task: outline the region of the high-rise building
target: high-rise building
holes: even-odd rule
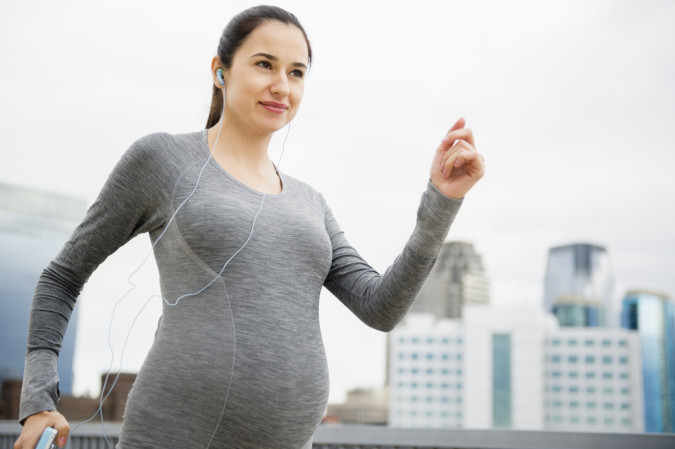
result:
[[[675,304],[666,295],[647,291],[637,290],[630,291],[625,295],[621,317],[622,327],[637,331],[641,347],[644,403],[644,428],[646,432],[675,432]]]
[[[602,304],[600,310],[604,309],[605,321],[608,326],[616,326],[618,322],[618,314],[612,300],[614,280],[609,258],[606,249],[600,246],[580,243],[554,247],[549,250],[546,273],[544,299],[544,310],[553,313],[554,306],[561,297],[574,297]]]
[[[430,314],[440,319],[445,318],[461,318],[463,304],[488,304],[490,299],[489,290],[489,282],[486,276],[481,256],[475,250],[472,243],[452,241],[444,243],[434,267],[422,287],[411,309],[411,313]]]
[[[463,320],[436,320],[432,315],[413,315],[393,331],[390,341],[390,425],[397,427],[444,427],[538,429],[544,428],[544,360],[542,354],[547,330],[556,326],[552,318],[539,310],[497,310],[482,306],[465,306]]]
[[[546,363],[546,386],[545,395],[546,419],[545,428],[551,430],[566,430],[624,432],[640,432],[644,430],[642,418],[644,409],[642,386],[641,356],[637,332],[618,328],[604,328],[562,327],[547,336],[545,355]]]
[[[603,304],[598,301],[591,300],[580,297],[572,296],[560,296],[555,302],[553,306],[553,313],[558,319],[560,326],[567,327],[605,327],[605,312]]]
[[[0,183],[0,278],[0,380],[22,378],[23,373],[29,315],[34,290],[40,274],[68,238],[86,210],[86,203],[81,199]],[[71,394],[73,381],[73,364],[77,315],[77,308],[73,315],[64,340],[59,361],[60,387],[63,394]]]
[[[390,346],[390,425],[397,427],[446,427],[572,430],[623,432],[640,432],[644,430],[642,417],[645,409],[642,391],[641,353],[637,332],[628,329],[612,328],[559,327],[554,317],[538,309],[495,309],[477,306],[466,306],[462,320],[436,320],[430,315],[413,315],[393,331]]]

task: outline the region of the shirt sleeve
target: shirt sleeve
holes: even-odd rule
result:
[[[146,137],[135,142],[123,156],[109,176],[97,199],[89,209],[85,217],[56,257],[43,271],[35,289],[29,323],[27,349],[19,415],[20,423],[29,416],[42,411],[55,410],[59,398],[57,364],[63,338],[77,298],[86,282],[96,267],[121,246],[138,234],[156,229],[163,226],[167,201],[169,195],[163,182],[167,167],[159,161],[153,143],[157,140]]]
[[[429,181],[418,208],[416,226],[402,252],[382,276],[365,261],[349,243],[330,210],[326,210],[326,226],[332,245],[332,265],[324,285],[360,319],[369,326],[385,332],[392,330],[400,320],[404,317],[433,266],[451,225],[463,200],[448,197],[443,194]]]

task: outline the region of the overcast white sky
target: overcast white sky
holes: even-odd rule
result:
[[[315,55],[302,106],[289,136],[281,169],[323,192],[354,247],[377,269],[384,270],[398,254],[413,227],[419,196],[424,188],[433,151],[449,126],[464,115],[487,162],[487,175],[468,196],[448,238],[473,242],[484,258],[496,307],[526,307],[540,305],[548,247],[584,241],[606,246],[614,266],[617,303],[628,288],[647,288],[675,295],[675,190],[673,133],[675,117],[675,1],[360,1],[276,1],[297,15],[308,32]],[[0,1],[0,181],[72,194],[92,201],[113,166],[132,141],[155,131],[182,133],[204,128],[211,91],[209,67],[221,30],[232,15],[259,2],[235,1]],[[125,290],[125,278],[141,261],[149,246],[145,236],[119,251],[96,272],[86,288],[80,312],[76,389],[97,393],[99,373],[107,368],[106,333],[113,303]],[[322,299],[322,324],[331,373],[331,400],[339,400],[348,388],[383,384],[385,336],[358,322],[339,302],[326,293]],[[154,331],[158,305],[145,312],[131,337],[123,368],[137,369]],[[117,355],[125,332],[147,295],[156,291],[152,269],[145,267],[140,279],[147,279],[115,322]],[[272,153],[275,159],[280,145],[276,139]]]

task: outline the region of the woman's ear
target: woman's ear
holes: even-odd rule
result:
[[[215,86],[220,89],[224,89],[225,85],[223,73],[223,66],[221,61],[219,57],[215,56],[212,60],[211,66],[213,81]]]

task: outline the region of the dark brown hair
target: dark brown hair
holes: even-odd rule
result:
[[[234,55],[249,35],[259,26],[266,21],[275,20],[285,24],[295,26],[302,32],[307,44],[310,64],[312,56],[311,47],[305,31],[296,16],[281,8],[274,6],[259,5],[245,10],[233,17],[224,29],[219,42],[217,53],[225,69],[230,69]],[[207,129],[215,125],[220,119],[223,107],[223,91],[214,85],[210,110],[206,125]]]

